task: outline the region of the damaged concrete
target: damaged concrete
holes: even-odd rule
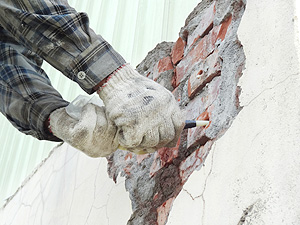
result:
[[[186,25],[181,29],[177,43],[162,43],[152,50],[137,68],[140,73],[164,85],[173,92],[183,110],[186,110],[186,119],[205,119],[210,120],[210,125],[206,128],[197,128],[184,131],[176,147],[170,149],[163,148],[154,153],[143,157],[134,155],[128,152],[118,151],[109,158],[108,174],[116,181],[118,175],[125,176],[126,189],[129,193],[132,204],[133,213],[128,224],[166,224],[173,201],[181,191],[184,184],[193,172],[201,168],[214,142],[225,133],[241,109],[239,102],[240,90],[237,83],[242,74],[245,58],[242,45],[236,35],[245,7],[245,2],[236,0],[226,1],[205,1],[201,2],[186,20]],[[201,75],[204,79],[198,79],[196,75]]]

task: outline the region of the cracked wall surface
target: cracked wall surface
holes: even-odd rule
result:
[[[107,170],[107,161],[105,158],[95,159],[88,157],[67,144],[63,144],[53,150],[50,154],[49,158],[44,161],[40,165],[18,190],[15,195],[11,197],[0,212],[0,225],[65,225],[70,224],[74,225],[115,224],[122,224],[129,219],[131,211],[130,201],[124,187],[124,179],[119,179],[117,185],[110,179],[105,171]]]
[[[210,119],[210,125],[206,128],[195,128],[183,132],[175,148],[160,148],[155,154],[137,155],[124,151],[118,151],[106,159],[91,159],[65,144],[55,149],[49,157],[33,174],[7,203],[0,212],[0,225],[39,224],[70,224],[74,225],[89,224],[180,225],[188,223],[192,225],[223,224],[228,225],[261,224],[300,224],[300,182],[299,137],[300,133],[299,52],[299,23],[295,8],[295,0],[276,2],[269,0],[264,1],[222,0],[203,0],[195,9],[186,20],[186,24],[180,31],[178,40],[174,43],[165,42],[157,45],[139,65],[137,69],[143,74],[167,87],[177,98],[181,108],[185,110],[187,119]]]

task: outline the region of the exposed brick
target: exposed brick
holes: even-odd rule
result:
[[[171,58],[172,57],[168,56],[161,59],[157,62],[153,68],[152,74],[152,78],[154,81],[158,81],[157,80],[162,73],[169,70],[174,70],[173,64],[172,63]]]
[[[192,120],[196,119],[198,116],[206,110],[206,108],[202,101],[202,97],[200,96],[198,96],[189,102],[189,103],[186,108],[186,115],[187,119]]]
[[[228,17],[221,25],[220,29],[218,33],[217,39],[221,39],[222,41],[224,40],[228,30],[228,28],[232,21],[232,15]]]
[[[208,57],[207,56],[206,60],[201,61],[201,63],[198,70],[197,70],[193,73],[191,75],[188,82],[188,97],[193,98],[195,94],[201,90],[204,86],[212,80],[212,79],[221,74],[222,63],[222,59],[218,56],[218,51],[213,51],[215,52]]]
[[[208,87],[207,92],[204,96],[201,96],[200,95],[202,104],[205,109],[212,105],[214,101],[215,101],[218,96],[220,92],[221,78],[222,77],[216,77],[214,80],[209,83]]]
[[[158,68],[158,72],[161,73],[168,70],[172,70],[174,69],[171,59],[171,57],[169,56],[164,58],[160,60],[159,59]]]
[[[210,107],[219,95],[221,82],[222,81],[221,77],[217,77],[212,81],[210,82],[205,91],[191,100],[187,106],[185,110],[186,110],[186,118],[191,120],[196,118]]]
[[[178,62],[182,59],[184,55],[184,51],[186,44],[186,42],[180,37],[179,37],[176,42],[172,50],[171,56],[172,58],[172,62],[174,65],[178,64]]]
[[[173,161],[174,158],[178,157],[178,151],[180,143],[180,139],[179,139],[176,146],[172,148],[168,148],[166,147],[158,149],[154,154],[154,160],[151,166],[150,171],[150,176],[156,175],[155,174],[156,172],[167,164]]]
[[[201,40],[188,54],[177,66],[176,69],[176,86],[178,86],[181,81],[190,74],[187,73],[193,69],[193,68],[199,61],[204,59],[214,51],[216,39],[215,34],[216,36],[214,28],[210,33],[203,38]]]
[[[232,19],[231,15],[229,18],[220,25],[215,27],[210,31],[208,35],[204,36],[194,48],[188,53],[186,57],[183,58],[177,66],[175,72],[176,76],[175,81],[176,79],[176,86],[178,86],[182,80],[189,76],[189,72],[193,71],[195,66],[200,60],[203,60],[207,58],[214,50],[216,46],[216,43],[218,40],[223,41],[226,35],[228,28],[231,23]]]
[[[186,74],[187,68],[186,70],[185,65],[180,65],[182,66],[177,66],[175,69],[174,77],[172,82],[173,86],[173,87],[177,87],[180,83],[182,79],[183,81],[183,78],[187,76]]]
[[[187,143],[187,148],[198,145],[203,145],[210,139],[206,136],[205,131],[209,125],[206,127],[200,127],[192,128],[188,130]],[[204,111],[197,119],[198,120],[209,120],[209,113],[208,111]]]
[[[175,89],[177,87],[176,80],[176,68],[175,68],[173,77],[172,78],[171,83],[173,88]]]
[[[192,34],[189,37],[188,35],[187,48],[190,48],[198,39],[203,37],[213,28],[213,24],[215,13],[216,13],[215,2],[210,6],[210,7],[206,9],[201,18],[201,20],[199,24]]]
[[[208,141],[204,146],[202,146],[191,154],[190,156],[183,161],[181,163],[179,167],[180,171],[180,176],[182,180],[182,184],[184,184],[192,173],[196,170],[199,170],[202,166],[208,154],[213,142],[212,141]]]

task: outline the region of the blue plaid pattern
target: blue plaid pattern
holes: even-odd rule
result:
[[[23,133],[31,135],[39,139],[57,141],[58,139],[44,130],[44,122],[55,109],[66,106],[70,103],[63,100],[61,96],[51,85],[49,78],[41,68],[44,59],[66,76],[80,85],[83,90],[90,94],[94,92],[93,88],[102,80],[126,62],[101,36],[95,34],[89,27],[89,19],[85,13],[79,13],[69,6],[66,0],[0,0],[0,7],[0,107],[1,111],[14,126]],[[83,78],[77,75],[83,72],[87,75]]]

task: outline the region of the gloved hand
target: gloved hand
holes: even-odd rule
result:
[[[99,96],[103,100],[108,116],[115,124],[118,128],[117,134],[120,145],[125,147],[130,151],[133,149],[140,149],[145,152],[153,152],[153,148],[159,148],[164,146],[171,147],[175,146],[184,125],[184,119],[181,111],[172,93],[154,81],[142,76],[129,65],[124,66],[109,77],[107,81],[98,91]]]
[[[70,144],[72,146],[80,150],[89,156],[94,157],[102,157],[107,156],[116,150],[118,146],[118,141],[116,135],[117,127],[113,125],[112,121],[107,118],[104,107],[100,107],[90,103],[85,105],[82,109],[81,118],[77,120],[68,115],[65,108],[60,108],[56,110],[50,114],[50,126],[51,130],[55,136]]]

